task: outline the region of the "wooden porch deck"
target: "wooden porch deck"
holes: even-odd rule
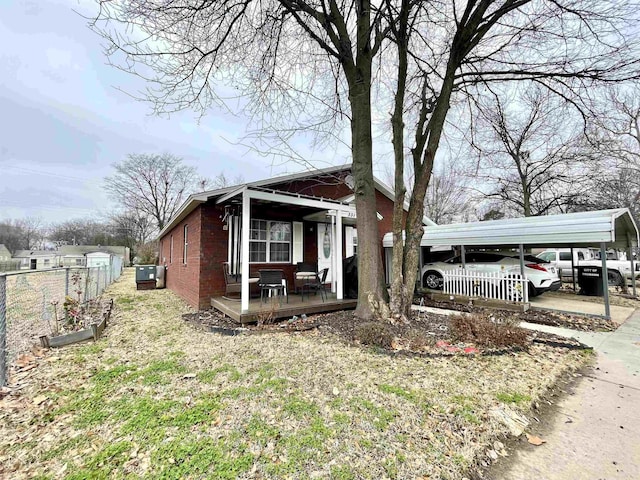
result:
[[[357,299],[349,299],[337,300],[336,295],[328,292],[326,300],[323,302],[319,293],[315,295],[305,296],[304,302],[299,294],[289,294],[289,303],[284,296],[279,304],[277,297],[261,303],[260,298],[251,299],[248,312],[241,313],[241,304],[239,300],[231,299],[224,297],[215,297],[211,299],[211,306],[238,322],[243,324],[257,321],[263,315],[273,314],[273,318],[289,318],[295,315],[322,313],[343,310],[354,309],[357,304]]]

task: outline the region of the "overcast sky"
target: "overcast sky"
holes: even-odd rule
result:
[[[262,157],[237,144],[246,133],[247,119],[214,109],[198,123],[196,114],[190,110],[168,118],[150,117],[150,105],[133,100],[115,87],[134,93],[145,86],[137,79],[106,65],[99,37],[87,28],[86,21],[73,10],[89,14],[94,7],[92,1],[76,0],[1,0],[0,5],[0,112],[2,120],[0,131],[0,219],[37,216],[47,223],[73,218],[94,216],[108,212],[112,206],[102,188],[103,178],[112,172],[112,164],[124,158],[127,153],[154,153],[169,152],[182,157],[204,176],[213,177],[223,170],[230,179],[241,175],[248,181],[286,172],[300,171],[303,167],[291,163],[274,165],[273,159]],[[342,158],[309,158],[320,167],[341,164],[346,160]]]

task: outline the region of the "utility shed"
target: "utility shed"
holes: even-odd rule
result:
[[[534,217],[514,218],[489,221],[430,226],[424,227],[424,233],[421,242],[421,247],[460,246],[464,260],[465,247],[486,248],[519,248],[521,253],[524,247],[601,247],[603,261],[604,281],[606,281],[606,248],[613,248],[628,251],[628,258],[632,261],[631,249],[640,245],[638,229],[629,210],[625,208]],[[390,250],[393,245],[393,233],[388,233],[383,237],[388,269],[390,265]],[[608,289],[605,289],[605,316],[610,317]],[[419,269],[422,270],[422,255]]]

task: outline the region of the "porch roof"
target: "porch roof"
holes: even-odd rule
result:
[[[158,234],[158,238],[162,238],[165,234],[173,228],[198,206],[206,202],[229,194],[243,187],[260,188],[267,188],[271,185],[275,185],[319,176],[336,175],[343,172],[352,170],[350,164],[320,169],[307,171],[265,179],[244,184],[221,188],[190,195],[175,214]],[[374,177],[375,188],[390,200],[394,201],[394,194],[392,189],[387,186],[380,180]],[[423,221],[425,225],[436,225],[431,219],[424,217]],[[405,201],[405,210],[408,210],[408,203]],[[325,198],[324,201],[339,201],[337,200],[330,200]]]
[[[512,247],[520,244],[541,247],[569,247],[594,246],[604,243],[613,248],[624,248],[638,246],[639,242],[638,230],[629,210],[625,208],[522,218],[433,226],[425,227],[420,246],[450,245]],[[385,247],[393,247],[393,233],[387,233],[382,241]]]

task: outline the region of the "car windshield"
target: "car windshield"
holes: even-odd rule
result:
[[[547,262],[555,260],[555,252],[544,252],[540,254],[537,257]]]

